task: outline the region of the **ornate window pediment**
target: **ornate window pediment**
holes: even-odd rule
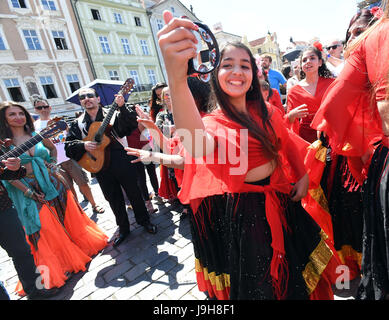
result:
[[[0,65],[0,77],[18,77],[19,73],[18,71],[18,67],[14,67],[9,65]]]

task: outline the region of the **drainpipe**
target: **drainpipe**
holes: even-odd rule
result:
[[[153,31],[153,29],[151,23],[151,17],[153,13],[149,10],[146,10],[146,15],[147,13],[150,28],[152,35],[153,41],[155,48],[155,53],[156,51],[158,61],[160,68],[161,73],[165,83],[166,81],[165,77],[161,63],[159,54],[158,49],[158,44],[155,37],[156,36]]]
[[[92,60],[89,48],[82,25],[80,21],[79,13],[77,8],[77,4],[78,0],[70,0],[70,2],[72,6],[73,11],[75,14],[75,16],[82,40],[84,44],[88,60],[89,61],[93,77],[94,77],[95,80],[97,77],[96,71]]]

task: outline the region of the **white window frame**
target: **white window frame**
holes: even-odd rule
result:
[[[71,73],[73,74],[67,74],[65,75],[67,84],[68,84],[70,92],[75,92],[73,91],[72,90],[72,89],[70,85],[70,83],[73,83],[78,82],[80,88],[82,87],[81,84],[79,74],[75,73]],[[72,81],[69,80],[70,77]],[[73,81],[75,80],[75,77],[77,81]]]
[[[1,80],[1,84],[4,88],[5,89],[4,91],[7,96],[8,101],[9,100],[13,100],[13,98],[10,94],[8,90],[8,88],[13,88],[11,87],[6,86],[5,81],[6,80],[12,80],[16,79],[18,83],[18,85],[17,87],[20,88],[21,93],[23,97],[24,101],[19,101],[22,103],[27,102],[27,99],[28,95],[26,95],[26,93],[22,85],[23,83],[20,78],[20,77],[12,75],[8,77],[2,77]],[[15,87],[17,86],[13,86]]]
[[[59,92],[55,82],[56,78],[52,75],[50,74],[46,74],[48,75],[39,75],[38,77],[39,81],[38,83],[40,84],[42,91],[44,94],[46,99],[56,99],[60,98]],[[50,78],[52,82],[51,83],[47,83],[49,85],[53,85],[56,95],[56,97],[50,98],[48,98],[45,91],[43,86],[47,84],[45,83],[42,83],[42,78],[45,78],[46,81],[48,79],[46,78]]]
[[[156,23],[157,29],[158,31],[162,29],[164,27],[164,23],[162,19],[156,19]]]
[[[134,16],[134,22],[136,27],[143,27],[143,25],[142,20],[140,16]],[[139,25],[137,25],[137,18],[139,22]]]
[[[92,20],[97,21],[103,21],[103,17],[101,13],[101,9],[94,8],[90,8],[91,18]],[[98,15],[100,19],[94,19],[92,12],[92,10],[96,10],[98,13]]]
[[[5,51],[10,49],[9,45],[6,38],[5,34],[3,30],[3,26],[1,24],[0,26],[0,36],[2,40],[5,47],[5,49],[4,50],[0,50],[1,51]]]
[[[22,38],[23,38],[26,50],[30,51],[34,51],[34,52],[38,51],[45,50],[42,39],[41,40],[40,32],[35,29],[29,28],[21,28],[20,31]],[[25,35],[24,32],[25,31],[31,31],[31,30],[35,32],[40,46],[40,49],[30,49]]]
[[[70,50],[69,42],[67,36],[66,31],[64,30],[50,30],[51,32],[52,40],[54,44],[55,49],[58,50],[62,51],[69,50]],[[56,45],[53,32],[62,32],[63,34],[63,38],[65,42],[67,48],[65,49],[58,49]]]
[[[120,24],[124,24],[124,22],[122,14],[118,12],[115,12],[113,13],[114,17],[115,23]]]
[[[114,80],[115,81],[120,80],[120,76],[118,71],[116,70],[108,70],[108,73],[110,80]]]
[[[24,0],[24,2],[26,6],[26,8],[22,8],[20,7],[18,8],[13,6],[13,2],[12,0],[8,0],[10,9],[22,10],[31,9],[29,2],[29,0]],[[17,0],[16,0],[16,1],[20,2]],[[20,6],[20,3],[19,4]]]
[[[43,10],[46,11],[58,11],[58,5],[55,0],[40,0],[40,4]],[[53,4],[55,8],[56,9],[52,9],[50,6],[50,4]],[[46,2],[47,6],[47,7],[45,6],[44,1]]]
[[[125,55],[131,55],[133,54],[131,49],[130,42],[128,38],[120,38],[120,39],[124,52]]]
[[[130,69],[129,72],[129,77],[133,79],[135,83],[135,86],[139,86],[141,83],[140,81],[139,74],[138,70],[132,69]]]
[[[145,39],[140,39],[139,42],[140,40],[141,52],[146,56],[150,56],[151,54],[150,49],[148,45],[148,41]]]
[[[98,38],[100,45],[103,54],[112,54],[112,50],[109,43],[108,36],[99,35]],[[109,52],[105,52],[105,50],[107,47]],[[103,42],[101,38],[105,38]]]
[[[154,85],[158,82],[157,79],[156,73],[154,69],[147,69],[147,73],[149,80],[152,85]]]

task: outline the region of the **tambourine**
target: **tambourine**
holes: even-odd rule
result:
[[[197,56],[193,58],[188,61],[188,70],[187,74],[190,76],[197,76],[201,81],[208,82],[210,79],[210,73],[215,70],[218,66],[220,62],[220,53],[218,45],[214,35],[207,26],[203,24],[198,22],[193,22],[199,27],[198,31],[192,31],[196,37],[198,41],[197,48]]]

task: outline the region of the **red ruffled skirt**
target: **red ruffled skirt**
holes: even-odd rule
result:
[[[158,192],[160,196],[164,198],[169,200],[173,200],[177,198],[178,190],[177,183],[173,173],[170,173],[170,177],[169,175],[169,171],[167,167],[162,165],[160,165],[160,174],[161,180],[159,190]]]

